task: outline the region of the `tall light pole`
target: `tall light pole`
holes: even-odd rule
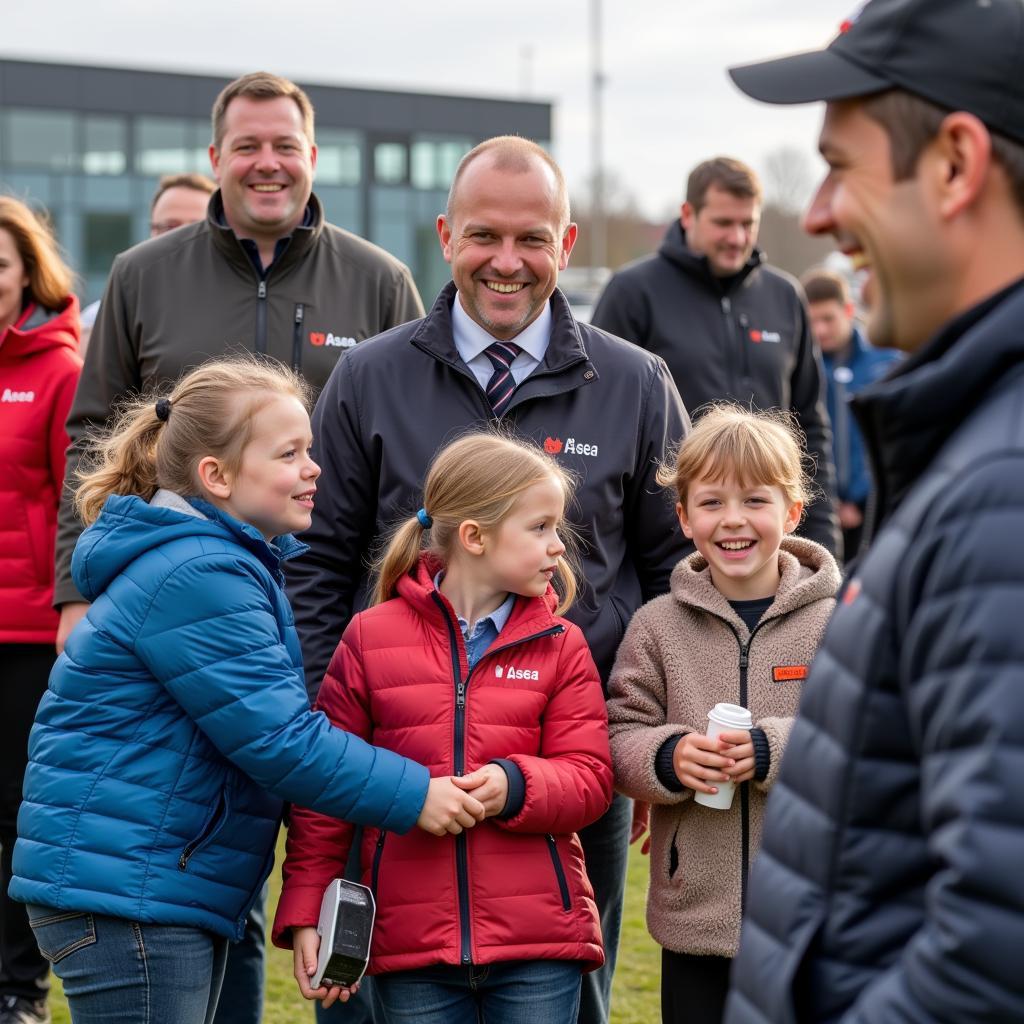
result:
[[[607,261],[607,226],[605,208],[603,158],[603,91],[605,83],[602,65],[602,9],[601,0],[591,0],[591,53],[592,63],[591,86],[591,151],[592,173],[590,262],[590,285],[596,285],[598,269],[604,267]]]

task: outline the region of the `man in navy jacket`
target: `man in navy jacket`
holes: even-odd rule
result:
[[[819,145],[829,169],[805,217],[809,231],[834,234],[841,249],[866,271],[867,334],[879,345],[897,345],[910,355],[894,372],[853,399],[879,487],[875,514],[867,524],[868,545],[843,593],[812,669],[766,818],[761,852],[751,876],[740,950],[733,972],[726,1024],[838,1022],[845,1024],[1005,1024],[1024,1020],[1024,890],[1020,868],[1024,860],[1024,638],[1019,611],[1024,595],[1024,89],[1024,5],[1018,0],[873,0],[852,17],[826,50],[731,70],[741,89],[768,102],[828,101]]]
[[[310,690],[315,692],[347,621],[366,602],[366,557],[391,524],[419,509],[423,476],[435,452],[462,433],[495,424],[538,444],[577,475],[579,484],[567,516],[578,532],[584,591],[569,615],[582,629],[605,681],[627,621],[641,603],[667,590],[671,569],[687,549],[668,497],[655,480],[656,465],[688,429],[688,419],[663,359],[577,321],[555,285],[576,240],[562,172],[542,148],[524,139],[501,137],[484,142],[469,153],[457,169],[446,212],[438,218],[439,241],[453,276],[425,318],[397,327],[352,349],[339,361],[318,401],[313,417],[315,457],[324,470],[310,530],[302,535],[311,550],[288,569]],[[580,1020],[605,1023],[619,928],[631,813],[629,801],[619,796],[606,816],[580,834],[603,923],[606,967],[585,976]],[[486,349],[503,343],[509,371],[499,391],[488,397],[495,369]]]

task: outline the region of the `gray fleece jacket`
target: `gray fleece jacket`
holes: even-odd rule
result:
[[[609,721],[616,785],[623,793],[652,804],[651,876],[647,912],[648,929],[658,943],[674,952],[732,957],[736,952],[749,862],[759,845],[765,798],[776,778],[806,673],[832,611],[841,576],[835,561],[823,547],[805,539],[786,537],[779,555],[781,582],[775,599],[752,633],[713,584],[706,561],[698,552],[679,562],[672,575],[670,592],[647,603],[634,615],[620,648],[610,679]],[[656,768],[658,753],[667,740],[686,732],[707,733],[707,711],[722,700],[747,707],[766,738],[771,756],[764,781],[741,783],[729,811],[712,809],[693,802],[691,788],[676,792],[665,786]]]

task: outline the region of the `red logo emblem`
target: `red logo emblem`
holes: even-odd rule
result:
[[[855,579],[849,582],[842,596],[841,603],[844,605],[851,605],[857,598],[861,591],[861,584],[859,580]]]
[[[563,445],[562,439],[547,437],[544,442],[543,446],[546,453],[554,455],[562,451]]]
[[[759,343],[762,341],[762,332],[759,330],[750,330],[749,335],[752,342]]]
[[[326,341],[326,332],[310,332],[309,338],[311,343],[315,346],[323,346]]]

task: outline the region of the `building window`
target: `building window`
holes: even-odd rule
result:
[[[127,126],[122,118],[86,115],[83,122],[83,140],[82,169],[86,175],[121,175],[127,171]]]
[[[153,177],[190,172],[209,173],[208,147],[209,127],[205,121],[160,117],[141,117],[136,120],[135,141],[135,167],[140,174]]]
[[[421,138],[413,142],[411,149],[411,182],[416,189],[448,189],[460,160],[473,147],[473,141],[467,138],[429,139]]]
[[[89,275],[107,275],[114,257],[131,246],[133,242],[132,225],[133,217],[131,213],[85,212],[82,220],[83,228],[84,272]]]
[[[362,142],[358,133],[340,131],[332,129],[319,129],[317,133],[317,153],[316,183],[325,185],[358,186],[361,180]]]
[[[381,184],[402,184],[406,181],[408,170],[408,158],[406,145],[399,142],[382,142],[374,146],[374,179]]]
[[[71,112],[16,109],[10,109],[7,115],[7,133],[5,149],[8,164],[13,167],[38,167],[58,171],[68,171],[73,169],[76,163],[75,128],[75,116]]]

